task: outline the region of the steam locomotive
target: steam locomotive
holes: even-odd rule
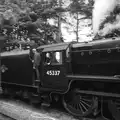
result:
[[[29,50],[24,51],[20,52],[7,52],[1,53],[1,67],[2,79],[1,85],[4,93],[16,94],[18,93],[23,96],[27,96],[28,98],[36,100],[42,103],[51,103],[54,101],[62,101],[63,105],[67,111],[73,115],[78,116],[82,116],[82,117],[90,115],[95,113],[95,111],[102,111],[101,107],[106,103],[110,111],[113,115],[115,110],[118,112],[114,113],[120,115],[120,108],[119,110],[120,102],[120,38],[115,38],[113,39],[113,38],[87,42],[75,43],[60,43],[48,45],[44,45],[37,48],[38,53],[42,50],[41,55],[41,59],[39,68],[40,76],[40,80],[37,81],[35,73],[33,69],[33,65],[30,59],[29,54]]]

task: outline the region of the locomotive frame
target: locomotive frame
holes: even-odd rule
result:
[[[36,79],[33,73],[32,63],[29,58],[29,51],[17,53],[2,53],[2,65],[5,65],[8,69],[2,75],[2,86],[4,91],[9,89],[14,91],[21,92],[22,94],[26,93],[31,98],[35,97],[38,101],[52,103],[53,99],[58,100],[59,97],[62,98],[63,105],[67,111],[76,116],[85,116],[89,115],[97,110],[98,112],[100,103],[102,109],[102,101],[108,103],[110,110],[112,114],[116,114],[112,110],[111,106],[114,105],[114,111],[117,111],[119,117],[120,112],[119,108],[120,102],[120,61],[120,38],[116,38],[114,39],[110,39],[78,43],[61,43],[41,46],[37,48],[37,52],[42,50],[41,56],[41,60],[39,68],[40,74],[40,81]]]

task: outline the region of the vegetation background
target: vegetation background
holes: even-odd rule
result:
[[[73,41],[79,42],[86,39],[87,40],[92,37],[92,16],[93,0],[0,0],[0,34],[6,36],[7,40],[4,42],[6,42],[7,50],[10,50],[21,46],[32,45],[40,45],[56,43],[62,42]],[[89,31],[86,33],[84,32]]]

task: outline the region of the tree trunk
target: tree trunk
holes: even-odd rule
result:
[[[60,43],[61,39],[61,13],[59,13],[58,22],[58,27],[59,31],[58,36],[58,40]],[[59,0],[59,7],[61,7],[62,0]]]
[[[75,14],[77,15],[77,19],[75,20],[77,20],[76,27],[76,39],[78,43],[79,41],[79,23],[78,12]]]

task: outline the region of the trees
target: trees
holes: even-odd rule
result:
[[[22,1],[16,0],[3,0],[0,7],[0,13],[2,17],[0,17],[1,32],[6,36],[8,37],[8,41],[19,41],[23,40],[25,41],[29,40],[29,39],[41,44],[47,44],[59,42],[62,42],[61,37],[61,23],[66,23],[70,25],[74,28],[73,32],[76,33],[76,38],[78,42],[79,36],[79,31],[83,28],[80,28],[82,19],[91,19],[92,13],[92,0],[88,0],[87,4],[84,0],[58,0],[20,0]],[[73,18],[75,22],[75,24],[71,23],[73,22],[68,22],[66,15],[64,12],[68,12]],[[48,21],[51,18],[57,21],[57,25],[50,25]],[[64,2],[68,2],[70,3],[66,8]],[[57,39],[52,36],[58,36],[58,38]]]
[[[88,1],[84,0],[70,0],[70,4],[67,9],[69,12],[69,16],[73,19],[71,23],[71,21],[67,23],[73,28],[73,29],[72,33],[73,31],[76,35],[76,40],[79,41],[79,32],[80,32],[82,28],[81,29],[82,25],[79,23],[82,22],[86,19],[92,19],[92,12],[93,0],[86,0]],[[92,25],[90,24],[92,23],[88,23],[88,26]]]
[[[25,41],[29,39],[33,40],[38,43],[47,44],[59,42],[62,42],[54,39],[53,40],[53,35],[54,33],[58,33],[58,27],[49,24],[47,20],[50,18],[55,18],[55,20],[58,16],[57,11],[58,2],[57,0],[53,0],[48,2],[43,0],[37,2],[36,0],[26,1],[28,0],[21,0],[23,1],[15,0],[6,0],[3,2],[2,9],[3,10],[1,13],[1,31],[4,35],[8,37],[8,38],[7,42],[12,40],[13,41],[18,41],[23,40]],[[3,9],[4,7],[4,11]]]

